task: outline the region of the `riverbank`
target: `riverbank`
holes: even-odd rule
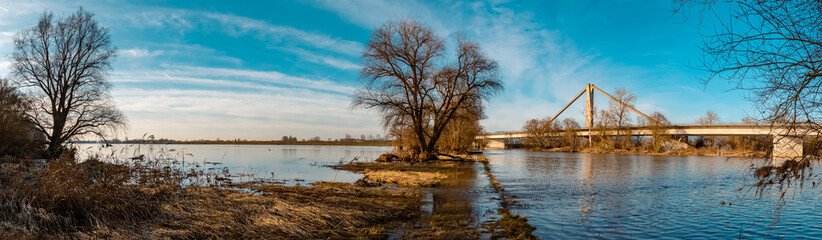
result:
[[[159,168],[105,163],[91,159],[80,163],[67,156],[47,163],[18,160],[0,164],[0,238],[94,239],[101,238],[128,239],[200,239],[204,238],[257,239],[307,239],[350,238],[382,239],[388,237],[389,231],[403,223],[419,216],[423,194],[419,189],[375,187],[360,183],[346,183],[321,182],[303,186],[284,186],[269,184],[251,184],[237,185],[221,182],[221,176],[160,166]]]

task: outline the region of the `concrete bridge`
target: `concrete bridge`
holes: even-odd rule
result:
[[[715,124],[711,125],[677,125],[665,126],[661,135],[686,136],[773,136],[773,143],[774,145],[773,156],[783,158],[801,157],[803,153],[803,136],[813,136],[817,135],[811,132],[799,134],[798,131],[782,127],[776,127],[768,125],[754,124]],[[500,132],[498,133],[491,133],[478,137],[487,140],[486,148],[491,149],[503,149],[514,139],[521,139],[529,137],[527,132]],[[590,128],[581,128],[570,130],[561,130],[558,132],[571,131],[575,131],[578,136],[590,138],[590,137],[605,134],[603,135],[613,136],[618,134],[616,129],[594,130]],[[629,127],[620,129],[622,134],[630,133],[631,136],[653,136],[653,131],[651,127]]]
[[[742,124],[712,124],[710,125],[678,125],[664,126],[665,132],[661,135],[690,136],[773,136],[773,149],[772,156],[776,159],[803,157],[803,136],[817,136],[816,131],[810,131],[811,126],[806,127],[786,125]],[[578,136],[591,138],[591,136],[602,135],[614,136],[618,134],[617,129],[609,129],[594,131],[594,92],[599,92],[616,102],[645,118],[651,123],[659,123],[654,119],[648,116],[591,84],[587,84],[585,88],[563,108],[549,120],[548,125],[552,122],[572,104],[584,94],[585,98],[585,128],[575,129],[569,131],[576,131]],[[497,149],[504,149],[512,139],[520,139],[528,137],[527,132],[500,132],[478,136],[479,139],[484,139],[489,142],[484,148]],[[626,128],[632,136],[652,136],[653,131],[649,125],[644,127],[630,127],[621,129],[622,135],[626,134]]]

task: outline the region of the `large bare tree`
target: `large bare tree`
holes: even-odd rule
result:
[[[48,144],[47,153],[54,157],[60,153],[63,143],[73,138],[84,135],[97,135],[102,137],[109,131],[125,126],[125,118],[112,102],[108,92],[111,85],[107,79],[111,66],[111,61],[116,57],[116,49],[111,43],[108,28],[102,26],[94,19],[93,14],[81,9],[67,16],[58,19],[53,12],[43,12],[37,25],[31,28],[20,31],[14,38],[14,49],[11,55],[12,65],[12,75],[14,79],[30,97],[32,105],[27,117],[36,127],[36,129],[47,137]]]
[[[352,105],[377,110],[382,114],[385,127],[390,128],[401,126],[412,131],[416,144],[411,147],[412,153],[423,159],[429,159],[435,156],[438,140],[453,118],[462,110],[482,117],[483,101],[503,89],[499,79],[497,63],[485,56],[476,42],[469,41],[457,35],[455,39],[456,51],[449,52],[446,47],[446,41],[435,34],[431,28],[413,20],[388,21],[373,32],[361,58],[363,65],[360,76],[363,85],[357,93]]]

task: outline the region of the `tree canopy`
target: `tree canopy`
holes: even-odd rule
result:
[[[467,40],[458,34],[454,37],[456,49],[448,52],[446,39],[436,35],[431,28],[413,20],[388,21],[373,32],[361,58],[363,65],[360,76],[362,87],[357,90],[353,105],[369,109],[375,109],[381,113],[385,128],[400,128],[399,132],[408,131],[414,137],[410,148],[414,154],[424,159],[432,158],[437,149],[437,142],[453,119],[467,115],[483,116],[483,101],[501,91],[503,87],[499,76],[497,63],[482,52],[478,43]]]

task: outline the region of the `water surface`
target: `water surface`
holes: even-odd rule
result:
[[[513,207],[512,211],[529,218],[529,223],[538,228],[534,234],[545,239],[712,239],[751,238],[822,239],[822,198],[819,188],[813,189],[806,187],[805,191],[786,197],[787,204],[782,208],[778,223],[774,223],[776,215],[774,206],[778,199],[776,194],[767,194],[761,199],[737,190],[745,186],[750,160],[719,157],[689,157],[589,154],[546,153],[512,150],[485,151],[494,173],[508,194],[512,194],[521,204]]]
[[[363,175],[345,171],[332,169],[326,166],[354,160],[361,161],[373,161],[381,154],[391,151],[392,147],[376,146],[326,146],[304,145],[236,145],[204,144],[200,145],[190,144],[115,144],[110,147],[103,147],[99,144],[77,144],[81,160],[92,154],[100,154],[104,156],[113,156],[118,159],[125,159],[135,156],[144,155],[150,158],[165,156],[204,168],[209,168],[213,171],[221,171],[225,168],[231,173],[244,175],[243,180],[249,180],[255,178],[265,178],[283,181],[288,185],[306,184],[321,181],[354,182]]]

